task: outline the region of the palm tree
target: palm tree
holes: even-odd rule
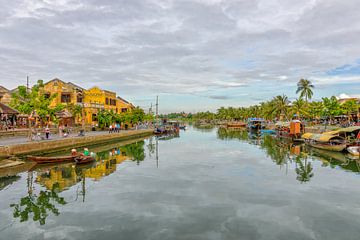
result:
[[[282,116],[287,116],[288,110],[288,106],[290,102],[288,99],[289,98],[285,95],[279,95],[275,97],[274,97],[272,101],[273,101],[273,111],[276,115],[277,116],[281,117]]]
[[[312,88],[313,90],[314,86],[309,80],[305,79],[300,79],[298,83],[297,84],[297,89],[296,93],[298,94],[300,91],[300,98],[304,98],[305,96],[305,101],[308,102],[308,100],[312,98],[313,94]]]
[[[292,102],[292,109],[294,114],[298,114],[297,115],[300,119],[302,114],[303,117],[304,116],[308,115],[307,106],[306,102],[303,99],[299,98]]]

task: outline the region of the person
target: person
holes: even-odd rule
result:
[[[48,126],[46,126],[45,131],[46,139],[49,139],[50,134],[50,130]]]
[[[113,132],[112,131],[112,125],[110,123],[109,129],[109,133]]]
[[[75,156],[74,157],[78,155],[77,152],[77,150],[76,149],[72,149],[71,152],[71,156]]]
[[[84,156],[89,156],[90,154],[88,148],[84,148]]]

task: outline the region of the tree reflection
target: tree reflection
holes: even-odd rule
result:
[[[313,170],[313,168],[310,162],[307,161],[307,157],[304,158],[304,163],[299,155],[296,159],[297,166],[295,170],[297,177],[296,179],[302,183],[308,182],[314,175],[312,172]]]
[[[40,191],[39,195],[34,194],[32,190],[28,192],[28,196],[21,198],[20,203],[12,204],[11,203],[10,207],[14,208],[13,215],[15,218],[19,218],[21,223],[29,220],[29,215],[32,214],[33,216],[33,221],[39,221],[40,225],[44,225],[49,214],[52,213],[57,216],[61,213],[59,211],[56,207],[56,204],[64,205],[67,203],[62,196],[61,198],[58,194],[59,185],[54,183],[52,191],[44,190]]]
[[[140,141],[135,143],[127,145],[122,147],[122,151],[126,152],[126,155],[130,157],[131,159],[132,160],[137,162],[137,165],[139,165],[141,161],[143,161],[145,158],[145,154],[144,147],[145,143],[144,141]]]

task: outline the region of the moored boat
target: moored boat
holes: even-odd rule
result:
[[[305,143],[315,148],[317,148],[332,151],[342,152],[347,146],[345,139],[339,136],[327,134],[319,134],[305,133],[302,137],[305,141]]]
[[[265,120],[261,118],[249,118],[248,121],[247,127],[251,130],[257,130],[264,129],[265,127]]]
[[[315,148],[323,149],[324,150],[340,152],[344,150],[346,147],[346,143],[340,144],[334,144],[334,145],[326,143],[310,143],[309,145]]]
[[[74,158],[77,156],[73,156],[69,155],[70,156],[57,156],[53,157],[31,156],[27,156],[27,159],[35,162],[39,164],[50,163],[57,163],[61,162],[74,161]]]
[[[360,146],[351,146],[347,148],[347,150],[351,155],[356,156],[360,156]]]
[[[246,123],[237,121],[238,122],[230,122],[226,123],[225,127],[226,126],[228,128],[242,128],[246,127]]]

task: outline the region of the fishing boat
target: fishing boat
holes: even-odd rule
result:
[[[272,135],[276,134],[276,131],[272,129],[264,129],[260,130],[260,133],[264,135]]]
[[[57,163],[61,162],[74,161],[74,158],[77,156],[73,156],[69,155],[70,156],[57,156],[53,157],[37,156],[27,156],[27,159],[35,162],[39,164],[52,163]]]
[[[356,156],[360,156],[360,146],[351,146],[347,148],[347,150],[351,155]]]
[[[257,130],[264,129],[265,127],[265,120],[261,118],[249,118],[248,120],[247,127],[251,130]]]
[[[302,136],[302,138],[306,141],[304,142],[312,147],[321,149],[326,150],[340,152],[344,150],[347,146],[345,139],[339,136],[327,134],[317,134],[307,133]]]
[[[226,127],[229,128],[242,128],[246,127],[247,124],[243,122],[235,121],[237,122],[230,122],[226,123]]]
[[[95,160],[95,158],[90,156],[77,156],[79,157],[75,157],[74,160],[76,163],[77,164],[84,164],[92,162],[96,161]]]
[[[275,128],[277,137],[282,138],[286,138],[290,139],[295,142],[303,142],[302,138],[301,140],[301,135],[304,133],[305,127],[303,123],[299,120],[293,120],[289,122],[284,122],[280,121],[275,124]]]

